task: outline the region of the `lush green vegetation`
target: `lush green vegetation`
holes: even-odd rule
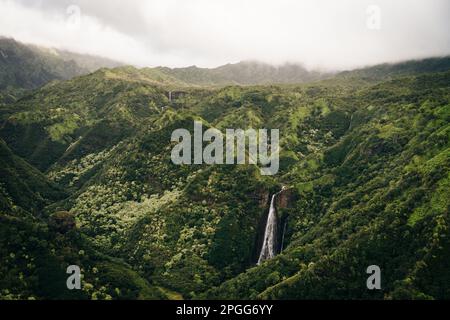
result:
[[[217,85],[215,71],[119,68],[99,70],[89,75],[47,85],[12,97],[10,91],[2,91],[0,142],[0,299],[84,298],[92,299],[237,298],[283,299],[306,298],[431,299],[450,298],[450,249],[449,192],[450,76],[448,58],[358,70],[318,82],[278,85],[203,87],[199,85]],[[255,165],[175,165],[170,161],[171,133],[178,128],[192,128],[194,120],[202,121],[205,127],[228,128],[280,128],[281,157],[280,172],[274,176],[262,176]],[[272,193],[281,189],[283,184],[290,189],[279,203],[279,218],[287,224],[282,254],[256,267],[258,240]],[[65,288],[65,268],[71,264],[81,265],[84,277],[82,291],[70,291]],[[382,272],[382,290],[369,291],[366,287],[366,267],[373,264],[380,265]],[[170,102],[167,93],[178,90],[183,92]]]
[[[65,80],[91,72],[103,67],[117,67],[121,64],[104,58],[79,54],[20,43],[10,38],[5,38],[0,36],[0,90],[15,88],[34,89],[54,80]]]
[[[86,70],[82,69],[73,61],[65,61],[49,53],[42,52],[36,48],[19,43],[12,39],[0,37],[0,89],[3,90],[9,88],[20,88],[31,89],[39,87],[53,80],[64,79],[68,79],[72,77],[86,73]]]

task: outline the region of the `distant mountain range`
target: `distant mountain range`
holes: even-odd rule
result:
[[[39,87],[53,80],[66,80],[78,76],[90,73],[102,68],[110,69],[119,67],[122,74],[152,83],[180,87],[239,85],[294,84],[316,81],[334,77],[345,78],[356,78],[370,81],[383,80],[398,76],[405,76],[421,73],[445,71],[450,69],[450,57],[433,58],[390,64],[384,64],[343,72],[328,72],[313,70],[308,70],[300,64],[287,63],[279,66],[275,66],[265,63],[254,61],[245,61],[233,64],[228,64],[214,68],[202,68],[194,66],[179,68],[157,67],[139,69],[107,58],[24,44],[9,38],[0,38],[0,91],[10,87],[14,88],[31,89]]]
[[[92,72],[102,68],[110,68],[123,67],[124,64],[105,58],[24,44],[9,38],[0,38],[0,89],[5,89],[7,85],[17,88],[32,89],[54,80],[65,80]],[[127,72],[137,77],[145,77],[148,81],[164,84],[172,84],[178,86],[207,86],[264,84],[277,83],[302,83],[322,79],[331,75],[330,73],[324,73],[316,71],[309,71],[299,64],[286,64],[278,67],[256,61],[246,61],[234,64],[229,64],[212,69],[195,67],[177,68],[160,67],[139,69],[127,66]]]
[[[279,66],[274,66],[264,63],[253,61],[244,61],[234,64],[229,64],[210,69],[193,66],[184,68],[176,68],[158,67],[153,69],[186,83],[204,86],[213,85],[247,85],[264,84],[303,83],[323,79],[333,74],[316,71],[310,71],[298,64],[286,64]]]
[[[174,68],[162,67],[138,69],[128,66],[120,68],[122,73],[127,73],[129,77],[133,76],[142,80],[168,85],[189,87],[196,86],[200,87],[209,86],[242,85],[296,84],[305,83],[335,78],[342,79],[354,79],[370,82],[388,80],[397,77],[429,73],[450,71],[450,56],[414,60],[398,63],[384,64],[348,71],[336,72],[310,71],[298,64],[286,64],[279,66],[275,66],[260,62],[248,61],[225,65],[215,68],[201,68],[194,66],[183,68]]]

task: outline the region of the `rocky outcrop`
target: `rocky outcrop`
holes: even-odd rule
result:
[[[292,207],[294,200],[294,189],[290,188],[283,187],[283,188],[276,198],[276,208],[279,209],[289,208]]]

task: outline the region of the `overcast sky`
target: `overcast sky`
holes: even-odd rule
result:
[[[139,66],[186,66],[193,65],[209,67],[246,60],[258,60],[270,63],[298,62],[312,68],[347,69],[359,66],[417,58],[450,54],[450,1],[446,0],[304,0],[90,0],[0,0],[0,34],[12,37],[20,41],[85,53],[101,55]]]

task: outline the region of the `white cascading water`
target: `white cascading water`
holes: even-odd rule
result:
[[[257,264],[261,264],[262,262],[266,260],[274,257],[276,253],[277,229],[277,218],[276,214],[275,203],[276,197],[281,191],[272,196],[269,212],[266,224],[263,243],[260,255]]]

